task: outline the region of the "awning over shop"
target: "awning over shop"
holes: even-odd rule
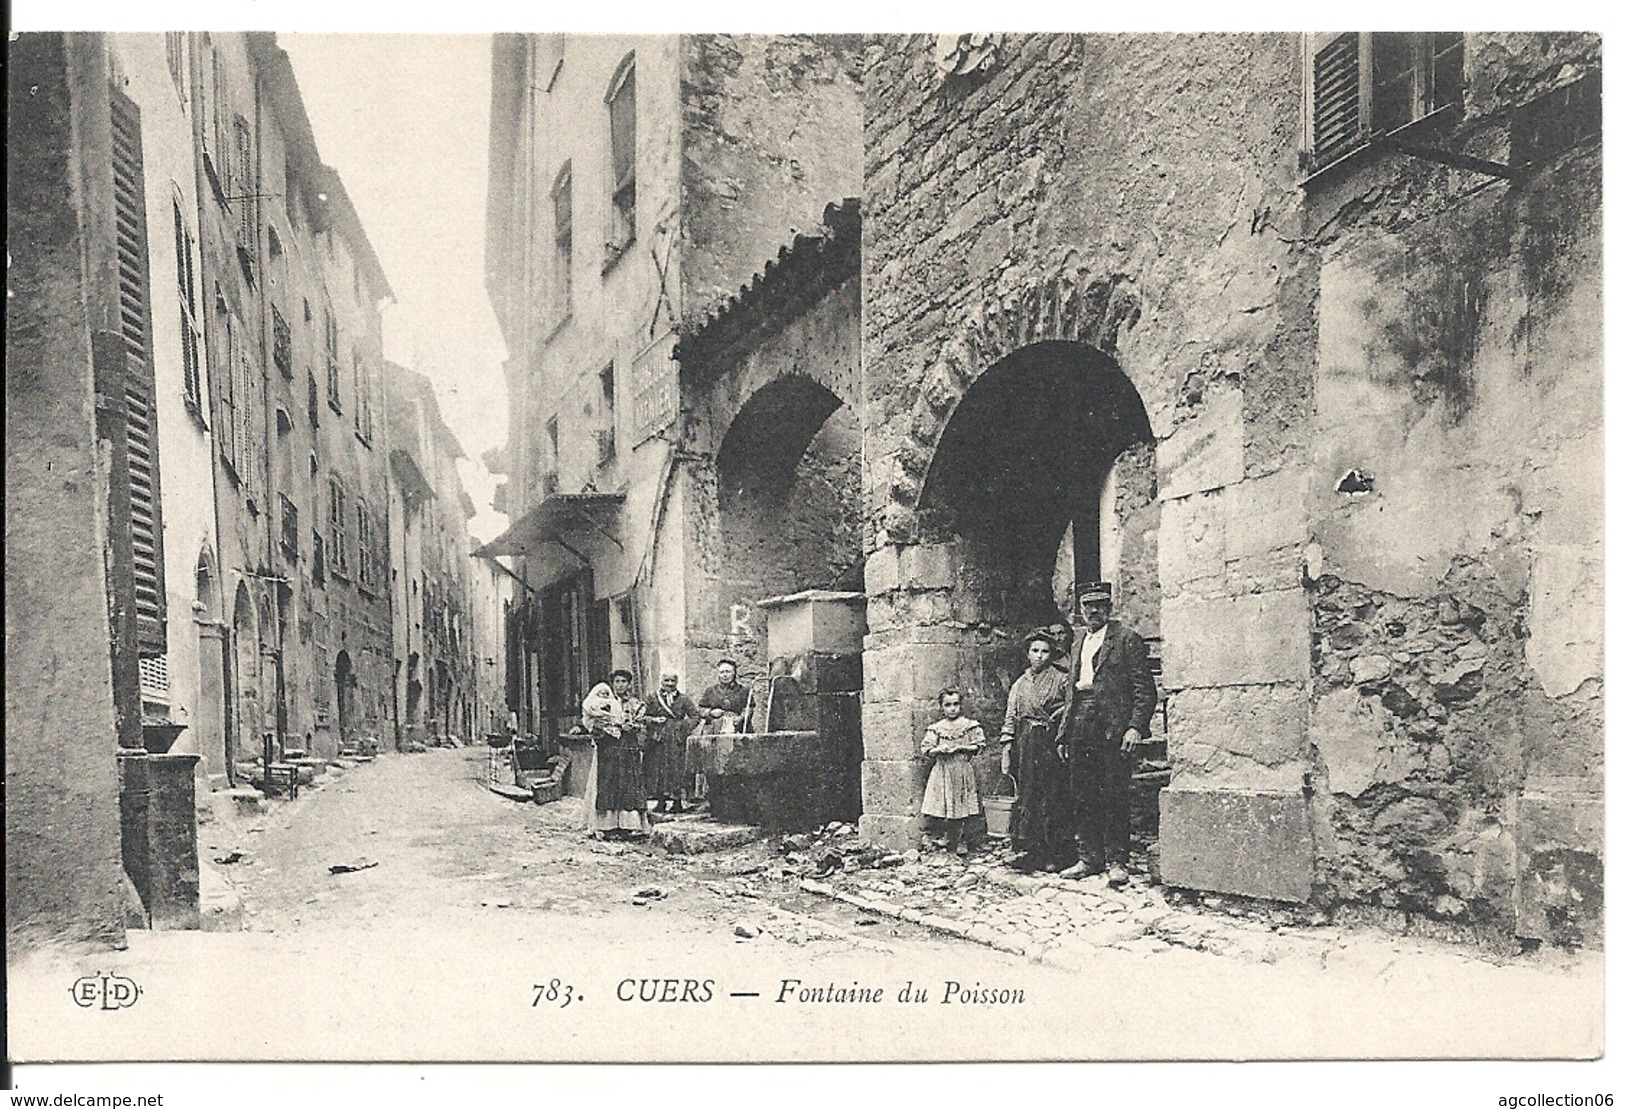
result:
[[[589,534],[600,535],[620,548],[619,526],[626,495],[622,492],[551,493],[497,538],[473,552],[479,557],[540,555],[549,544],[561,546],[585,561],[570,543],[568,537]]]

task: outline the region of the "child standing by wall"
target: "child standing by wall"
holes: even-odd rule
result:
[[[962,716],[962,695],[958,689],[947,689],[938,695],[943,718],[927,727],[921,746],[922,754],[933,760],[921,808],[922,815],[943,819],[946,831],[946,845],[961,857],[968,855],[965,833],[966,820],[981,813],[980,800],[971,759],[986,743],[980,722]]]

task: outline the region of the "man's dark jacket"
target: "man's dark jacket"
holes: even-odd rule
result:
[[[1095,659],[1093,688],[1095,701],[1094,719],[1105,733],[1081,737],[1116,744],[1130,727],[1136,728],[1143,737],[1149,737],[1151,716],[1157,701],[1156,684],[1150,668],[1147,646],[1139,635],[1115,620],[1108,620],[1106,633]],[[1076,688],[1085,648],[1086,635],[1080,635],[1075,644],[1076,657],[1071,667],[1061,734],[1072,740],[1075,727],[1082,725],[1082,701]]]

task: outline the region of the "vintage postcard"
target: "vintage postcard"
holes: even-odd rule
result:
[[[9,1058],[15,1063],[348,1062],[739,1063],[1598,1058],[1603,1048],[1603,470],[1602,35],[1593,32],[1091,33],[348,33],[44,29],[15,33],[8,48],[6,875]]]

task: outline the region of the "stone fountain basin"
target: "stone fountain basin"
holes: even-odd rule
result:
[[[725,822],[758,825],[773,830],[804,830],[832,821],[855,821],[860,805],[858,783],[862,754],[850,737],[813,731],[780,731],[776,732],[694,735],[688,740],[690,762],[705,774],[712,817]]]

